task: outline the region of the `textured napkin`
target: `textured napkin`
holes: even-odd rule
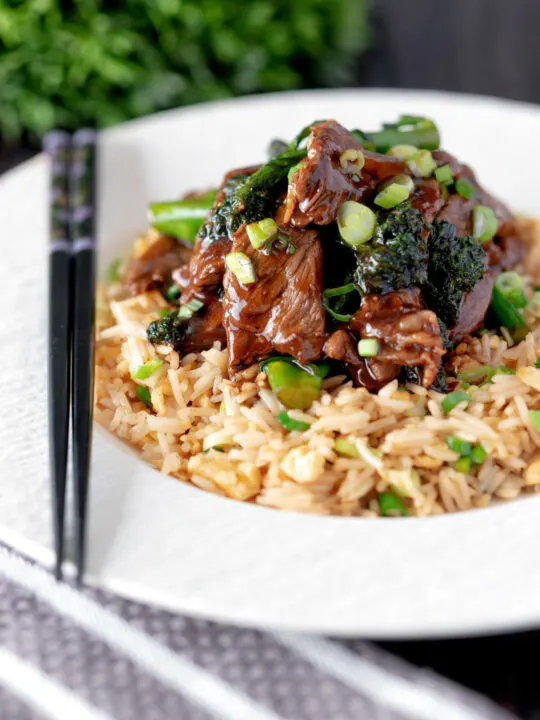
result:
[[[304,635],[266,633],[184,617],[94,589],[80,591],[68,583],[57,583],[47,570],[0,545],[0,720],[205,720],[213,718],[236,720],[510,720],[513,716],[485,699],[426,670],[416,668],[359,639],[344,641]]]

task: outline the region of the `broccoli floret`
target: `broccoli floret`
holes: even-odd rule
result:
[[[162,318],[151,322],[148,326],[146,331],[148,340],[154,344],[163,344],[170,345],[178,349],[181,345],[184,337],[186,323],[184,318],[180,319],[178,316],[178,311],[172,311],[171,313]]]
[[[239,188],[245,184],[248,175],[235,175],[227,180],[221,189],[223,199],[210,212],[205,222],[199,230],[199,236],[209,244],[220,238],[226,237],[230,234],[232,221],[234,216],[233,213],[237,205],[236,194]]]
[[[358,267],[356,273],[356,281],[362,293],[369,294],[422,286],[427,279],[428,246],[424,238],[427,234],[420,211],[413,209],[406,203],[386,213],[380,212],[378,218],[378,225],[374,239],[358,252]]]
[[[472,289],[484,275],[486,254],[477,240],[469,236],[457,237],[455,225],[442,221],[434,224],[429,242],[429,252],[428,277],[423,289],[423,294],[427,305],[448,327],[452,327],[457,321],[463,296]]]

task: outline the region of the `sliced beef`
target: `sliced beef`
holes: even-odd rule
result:
[[[487,253],[489,266],[503,270],[507,270],[512,268],[519,264],[525,257],[527,250],[527,245],[524,239],[516,235],[512,235],[499,238],[497,238],[484,246]]]
[[[377,380],[388,375],[392,365],[397,375],[401,366],[420,366],[424,367],[423,378],[423,385],[429,387],[435,380],[444,352],[437,316],[432,311],[425,309],[418,288],[391,292],[384,295],[366,295],[360,308],[350,321],[350,328],[362,338],[376,338],[379,342],[379,349],[376,358],[365,359],[366,365],[371,375]]]
[[[471,291],[464,296],[461,303],[458,320],[454,326],[450,331],[450,334],[453,339],[461,337],[466,334],[472,333],[479,329],[482,325],[490,303],[495,279],[497,272],[489,270],[484,276],[474,287]]]
[[[396,377],[399,372],[399,366],[388,363],[372,363],[368,366],[368,361],[361,358],[358,354],[357,346],[358,342],[352,334],[344,328],[340,328],[332,333],[326,341],[323,350],[326,357],[344,363],[348,372],[357,386],[366,388],[372,391],[376,391]]]
[[[435,218],[445,204],[445,200],[441,194],[440,185],[434,178],[423,180],[425,179],[417,180],[414,191],[410,198],[411,206],[421,212],[425,223],[432,223]]]
[[[258,169],[258,165],[232,170],[225,175],[217,194],[215,203],[208,217],[212,218],[211,227],[203,226],[196,240],[188,271],[190,281],[186,284],[180,285],[185,275],[181,273],[178,278],[179,285],[182,289],[182,303],[188,302],[194,297],[203,298],[211,295],[221,283],[225,269],[224,257],[230,251],[232,244],[227,229],[225,219],[219,216],[219,209],[227,198],[228,193],[233,189],[231,182],[237,178],[242,179],[250,175]]]
[[[184,353],[195,352],[200,352],[208,349],[212,347],[215,341],[219,341],[224,348],[226,341],[225,330],[223,326],[223,315],[221,303],[217,298],[209,298],[206,305],[200,312],[196,313],[186,326],[181,348]]]
[[[308,142],[307,158],[293,176],[288,189],[284,222],[297,227],[304,227],[311,223],[325,225],[335,221],[339,207],[346,200],[364,201],[372,195],[378,183],[385,179],[408,170],[406,166],[396,158],[364,150],[352,134],[335,121],[331,120],[313,126]],[[365,157],[365,165],[359,175],[347,173],[340,165],[340,156],[346,149],[361,149]]]
[[[229,363],[231,374],[276,352],[291,355],[303,363],[316,360],[321,356],[325,330],[325,312],[321,301],[323,285],[323,255],[318,232],[314,229],[304,230],[287,230],[295,251],[291,255],[285,250],[275,250],[265,253],[254,249],[250,244],[244,224],[233,236],[232,251],[244,253],[251,258],[257,279],[253,284],[243,285],[231,271],[227,270],[224,281],[223,314],[229,352]]]
[[[171,237],[161,236],[139,257],[131,261],[124,282],[134,296],[153,289],[166,287],[171,284],[173,271],[180,266],[185,265],[191,257],[192,249]]]

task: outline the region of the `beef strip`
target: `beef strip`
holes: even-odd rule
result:
[[[423,386],[428,387],[434,382],[444,353],[437,316],[423,305],[419,289],[413,288],[388,293],[384,295],[366,295],[360,308],[350,321],[350,328],[362,338],[376,338],[379,342],[379,348],[376,358],[369,358],[365,360],[367,368],[374,379],[379,382],[389,374],[389,364],[397,375],[401,366],[423,366]]]
[[[185,276],[182,272],[174,276],[182,290],[181,302],[185,303],[195,297],[202,299],[213,294],[222,281],[225,270],[224,257],[231,250],[232,242],[224,226],[218,230],[206,233],[200,232],[196,239],[188,271],[189,279],[188,283],[181,284]],[[232,170],[225,175],[218,191],[214,205],[210,213],[217,208],[225,199],[225,185],[232,179],[243,176],[248,176],[257,170],[259,166],[257,165]]]
[[[207,299],[207,305],[199,312],[194,315],[191,320],[187,323],[181,347],[183,353],[198,352],[211,348],[215,341],[219,341],[224,348],[226,341],[225,330],[223,324],[223,314],[221,302],[216,298],[211,297]]]
[[[435,218],[446,202],[441,194],[440,184],[433,178],[427,180],[423,179],[417,180],[414,191],[410,198],[411,206],[421,212],[425,223],[432,223]]]
[[[497,273],[492,270],[488,270],[480,281],[476,284],[472,290],[464,296],[460,307],[459,316],[456,323],[450,330],[450,335],[452,339],[459,338],[466,334],[472,333],[479,329],[482,325],[490,303],[494,283]]]
[[[223,314],[229,352],[229,364],[231,374],[276,352],[291,355],[303,363],[319,359],[321,355],[325,330],[325,312],[322,304],[323,274],[323,254],[317,229],[295,230],[288,227],[287,232],[296,252],[288,254],[286,250],[272,251],[267,254],[253,249],[247,236],[246,226],[242,225],[233,236],[232,251],[245,253],[251,258],[257,279],[255,283],[243,285],[231,271],[227,270],[224,280]]]
[[[170,237],[161,236],[139,257],[131,261],[124,280],[125,284],[133,295],[141,294],[153,289],[166,287],[171,284],[173,271],[180,266],[186,264],[189,260],[193,249]]]
[[[340,205],[345,201],[352,200],[363,202],[372,195],[378,183],[387,178],[407,171],[406,165],[395,157],[383,155],[365,150],[352,134],[333,119],[313,126],[307,145],[307,159],[293,175],[289,185],[285,208],[284,222],[297,227],[304,227],[311,223],[325,225],[335,221]],[[340,164],[340,156],[346,149],[361,149],[365,157],[365,164],[360,174],[356,176],[346,173]]]
[[[381,363],[372,370],[368,366],[366,361],[358,355],[357,346],[358,342],[351,333],[344,328],[340,328],[332,333],[325,342],[323,349],[325,356],[344,363],[348,372],[357,386],[366,388],[372,391],[376,391],[397,376],[399,372],[399,366]]]

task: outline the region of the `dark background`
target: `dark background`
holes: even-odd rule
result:
[[[374,0],[371,12],[371,46],[357,61],[349,84],[378,87],[425,88],[484,94],[540,103],[540,0]],[[431,667],[438,672],[489,696],[527,720],[540,719],[540,675],[537,668],[540,655],[540,630],[524,633],[472,639],[412,642],[382,643],[385,648],[421,666]],[[0,143],[0,173],[35,153],[39,145],[36,137],[24,133],[15,140]],[[307,78],[305,85],[321,84]],[[539,569],[531,566],[531,573]]]

